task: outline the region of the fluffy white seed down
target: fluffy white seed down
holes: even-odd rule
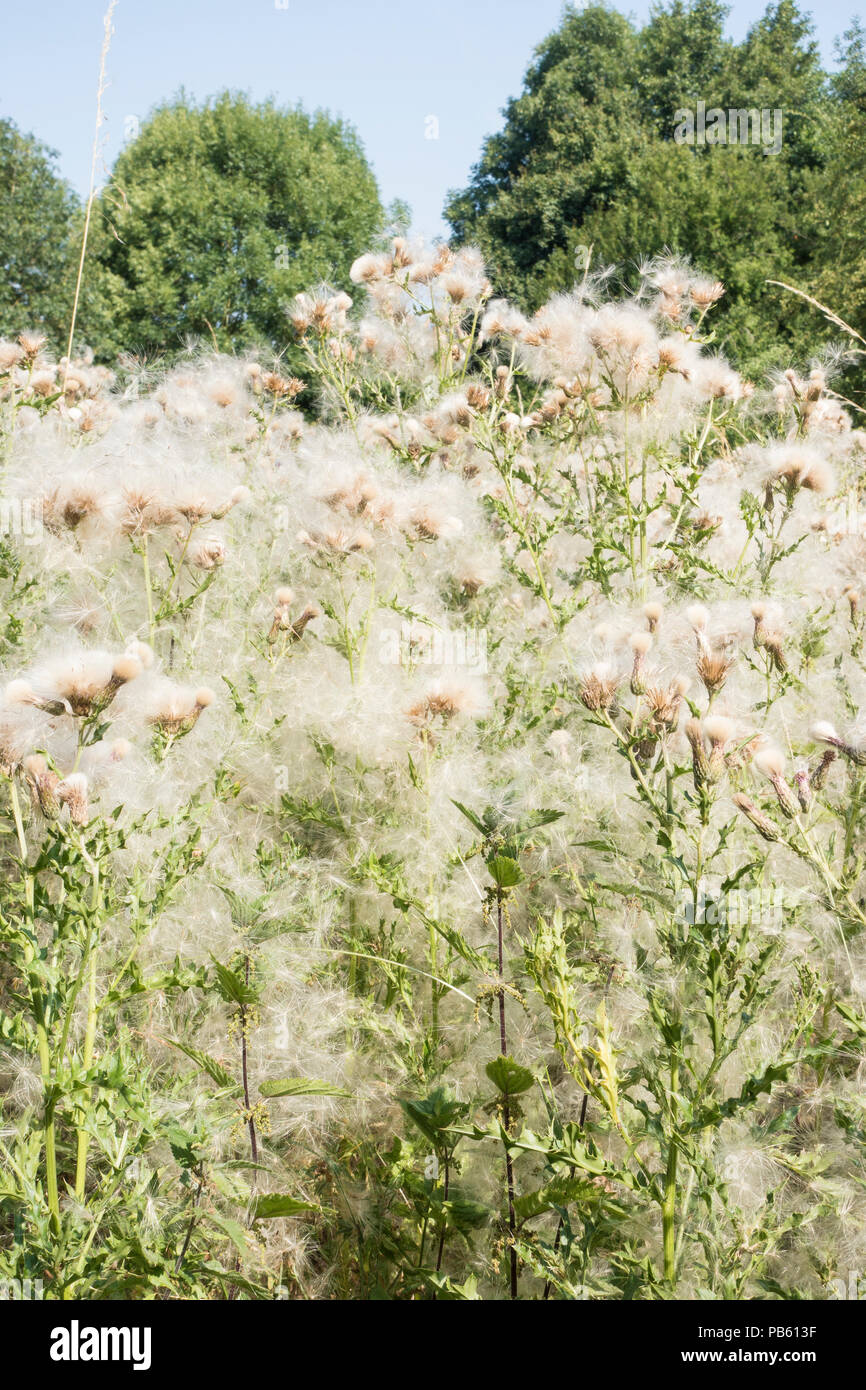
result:
[[[107,370],[76,358],[60,400],[46,406],[63,371],[41,344],[0,342],[0,412],[18,575],[0,586],[14,620],[4,631],[0,739],[4,920],[29,908],[27,873],[39,876],[35,939],[48,952],[52,914],[101,903],[94,988],[101,1003],[124,968],[124,1009],[87,1032],[89,977],[74,1003],[66,1042],[79,1060],[89,1036],[98,1062],[120,1045],[136,1058],[153,1132],[126,1116],[135,1167],[111,1169],[133,1219],[179,1250],[192,1208],[174,1156],[184,1132],[201,1142],[205,1226],[192,1248],[236,1269],[225,1224],[251,1212],[249,1124],[258,1138],[255,1195],[297,1193],[317,1214],[254,1225],[241,1264],[268,1288],[286,1268],[300,1297],[353,1297],[346,1230],[356,1231],[377,1283],[422,1297],[477,1276],[482,1297],[500,1297],[505,1263],[501,1148],[463,1136],[452,1176],[453,1221],[478,1213],[478,1230],[445,1239],[440,1282],[433,1280],[445,1186],[424,1173],[432,1142],[400,1104],[443,1090],[467,1106],[465,1129],[503,1120],[488,1066],[500,1054],[499,1003],[504,1000],[509,1056],[541,1083],[522,1090],[513,1125],[590,1140],[600,1158],[578,1201],[610,1200],[590,1260],[579,1269],[556,1234],[560,1196],[521,1228],[521,1288],[541,1298],[547,1276],[599,1298],[621,1286],[623,1249],[639,1252],[628,1278],[665,1259],[658,1193],[644,1173],[665,1173],[672,1054],[658,1021],[682,1022],[681,1095],[716,1117],[682,1149],[676,1195],[682,1296],[729,1298],[729,1269],[746,1269],[743,1297],[763,1296],[768,1281],[820,1298],[849,1205],[860,1201],[862,1090],[853,1019],[862,1017],[866,946],[858,868],[866,853],[857,786],[866,687],[859,592],[866,542],[842,506],[866,464],[866,440],[831,390],[829,364],[752,385],[709,349],[702,323],[723,289],[681,259],[650,263],[636,294],[615,299],[604,274],[526,314],[495,295],[479,252],[397,240],[354,261],[355,306],[341,285],[314,286],[292,303],[292,364],[190,354],[178,367]],[[20,1127],[38,1189],[42,1149],[29,1138],[41,1111],[39,1062],[10,1035],[0,1062],[6,1133]],[[544,1188],[551,1171],[533,1138],[514,1160],[519,1196]],[[116,1132],[90,1146],[86,1202],[101,1188]],[[77,897],[39,852],[59,845],[83,877]],[[51,965],[77,980],[88,945],[81,939]],[[214,960],[254,989],[243,1016]],[[743,1000],[769,940],[767,992]],[[317,1080],[320,1093],[273,1094],[287,1078]],[[234,1093],[245,1037],[250,1108]],[[782,1057],[792,1066],[770,1089],[754,1081]],[[62,1114],[64,1164],[81,1094]],[[828,1028],[819,1068],[799,1054]],[[784,651],[759,644],[784,619]],[[694,440],[706,430],[700,478],[693,478]],[[783,1245],[752,1233],[788,1222]],[[10,998],[29,970],[8,969]]]

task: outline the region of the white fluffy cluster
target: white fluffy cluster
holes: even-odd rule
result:
[[[272,1103],[272,1132],[313,1146],[335,1125],[393,1124],[427,1025],[429,973],[461,982],[439,1002],[440,1056],[460,1094],[474,1099],[493,1045],[464,996],[472,991],[446,944],[431,957],[429,926],[409,902],[462,935],[472,949],[492,950],[484,871],[470,825],[454,805],[558,809],[564,816],[535,842],[531,894],[512,898],[513,931],[529,932],[533,914],[576,909],[596,882],[595,938],[575,959],[611,961],[608,1008],[624,1070],[644,1045],[656,931],[649,869],[658,851],[632,768],[597,722],[628,739],[644,729],[634,766],[658,788],[689,771],[717,786],[707,836],[734,822],[722,858],[730,873],[755,853],[754,827],[736,813],[733,790],[785,829],[786,798],[827,746],[839,754],[824,785],[841,801],[860,762],[858,712],[866,707],[860,595],[866,544],[857,508],[866,445],[818,368],[754,386],[701,345],[701,324],[722,290],[679,263],[650,266],[634,298],[606,303],[597,284],[555,297],[530,318],[493,294],[478,252],[396,243],[352,266],[362,310],[330,286],[298,298],[289,314],[309,364],[303,382],[251,362],[200,358],[149,384],[83,364],[51,364],[37,340],[0,344],[7,511],[36,521],[3,539],[19,558],[3,655],[0,772],[29,786],[33,819],[114,817],[135,829],[115,868],[156,874],[167,831],[139,820],[153,810],[182,826],[192,803],[205,807],[202,866],[141,950],[149,963],[226,956],[241,940],[218,886],[229,883],[292,927],[267,945],[260,966],[271,982],[250,1054],[257,1081],[293,1073],[321,1077],[352,1092],[351,1102]],[[782,1036],[804,939],[833,987],[854,998],[866,967],[860,938],[841,939],[825,906],[816,905],[781,949],[783,983],[757,1051],[737,1050],[720,1073],[729,1094]],[[716,1134],[719,1167],[750,1221],[785,1162],[739,1121]],[[551,1063],[550,1024],[538,1003],[513,1003],[514,1050],[528,1067]],[[768,863],[793,898],[810,883],[808,866],[773,842]],[[221,1005],[196,1016],[197,1046],[224,1056]],[[843,1186],[850,1176],[830,1106],[822,1132]],[[126,944],[116,921],[100,969]],[[572,1081],[558,1079],[564,1108],[578,1108]],[[624,898],[602,887],[614,879],[632,887]],[[388,977],[370,958],[402,961]]]

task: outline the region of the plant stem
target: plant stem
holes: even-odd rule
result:
[[[47,1201],[51,1217],[51,1225],[55,1234],[60,1230],[59,1196],[57,1172],[56,1143],[53,1103],[46,1099],[44,1104],[43,1137],[45,1156]],[[27,864],[28,850],[16,783],[13,775],[9,775],[11,805],[21,859],[28,924],[35,937],[35,925],[34,921],[35,901],[34,883]],[[37,1046],[40,1064],[40,1074],[44,1093],[46,1097],[51,1085],[51,1060],[41,992],[34,991],[34,1006],[36,1017]],[[29,945],[26,952],[29,963],[35,954],[35,948]]]
[[[679,1069],[677,1057],[672,1050],[670,1065],[670,1095],[671,1127],[668,1148],[664,1196],[662,1211],[663,1233],[664,1277],[674,1287],[676,1280],[675,1209],[678,1147],[674,1132],[674,1105],[679,1085]]]
[[[88,980],[88,1007],[83,1059],[83,1064],[85,1071],[89,1070],[93,1060],[96,1026],[96,954],[92,951],[89,965]],[[75,1194],[79,1200],[83,1199],[85,1190],[88,1135],[84,1128],[79,1128],[77,1135],[77,1150],[75,1188]]]
[[[508,1210],[510,1285],[510,1297],[516,1300],[518,1291],[518,1278],[517,1255],[515,1243],[516,1224],[515,1209],[515,1191],[512,1159],[506,1145],[505,1155]],[[503,914],[503,901],[501,888],[497,887],[497,921],[498,967],[501,982],[503,978],[504,958]],[[500,987],[499,996],[500,1045],[502,1056],[508,1056],[505,1008],[505,991]],[[507,1096],[503,1104],[503,1124],[506,1134],[510,1133],[511,1116]]]
[[[246,1113],[251,1147],[251,1155],[254,1163],[258,1163],[258,1150],[255,1123],[250,1104],[248,1073],[247,1034],[247,1013],[245,1005],[240,1005],[242,1050],[242,1072],[245,1112]],[[250,959],[248,954],[245,958],[245,984],[249,985],[250,967]]]
[[[82,1061],[85,1072],[89,1070],[93,1061],[98,1013],[96,1003],[96,959],[95,940],[96,930],[95,921],[89,935],[88,996],[87,1017]],[[77,1132],[77,1150],[76,1161],[75,1194],[79,1201],[83,1199],[85,1191],[87,1152],[90,1137],[82,1126]],[[98,865],[93,863],[93,874],[92,914],[95,919],[98,911],[100,878]]]
[[[155,626],[153,606],[152,584],[149,561],[148,538],[146,534],[143,536],[142,551],[143,571],[144,575],[148,618],[149,643],[152,647],[155,642]]]
[[[447,1219],[443,1216],[438,1247],[436,1265],[436,1273],[440,1272],[442,1264],[446,1234]],[[444,1163],[443,1202],[448,1202],[449,1190],[450,1170],[448,1157],[446,1155]]]

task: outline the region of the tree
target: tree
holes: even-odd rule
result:
[[[866,121],[866,29],[856,20],[839,49],[843,66],[833,80],[838,105],[827,125],[828,159],[824,168],[816,171],[807,184],[807,204],[812,210],[811,227],[814,238],[814,270],[807,288],[824,303],[838,313],[866,339],[866,143],[863,132]],[[856,375],[862,390],[864,373],[862,367]]]
[[[55,347],[63,343],[69,324],[75,284],[75,235],[78,224],[79,203],[70,187],[59,177],[53,165],[57,155],[32,136],[21,133],[12,121],[3,118],[0,122],[0,335],[11,336],[30,329],[43,331]]]
[[[285,310],[294,295],[320,279],[345,281],[353,259],[381,229],[384,216],[374,178],[354,130],[324,113],[252,104],[242,96],[225,93],[197,107],[184,96],[154,111],[135,140],[122,151],[95,210],[90,274],[96,276],[101,306],[102,352],[174,350],[192,339],[205,339],[227,352],[265,342],[281,350],[291,336]]]
[[[576,281],[575,254],[592,245],[593,265],[618,264],[627,282],[636,278],[636,260],[672,252],[690,256],[701,268],[724,280],[729,290],[717,322],[721,343],[741,367],[756,374],[810,351],[817,326],[805,306],[767,285],[767,279],[807,280],[815,241],[804,216],[808,180],[828,163],[825,124],[836,100],[822,71],[809,24],[791,0],[771,5],[740,45],[724,37],[726,7],[714,0],[676,0],[655,8],[642,30],[600,4],[567,9],[560,29],[541,44],[527,72],[523,93],[506,106],[504,130],[488,138],[467,189],[451,195],[446,212],[458,241],[477,240],[488,258],[498,287],[528,309]],[[680,111],[695,111],[698,101],[725,111],[782,109],[782,150],[774,155],[752,143],[686,144],[674,139]]]

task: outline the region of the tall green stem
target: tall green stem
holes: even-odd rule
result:
[[[44,1098],[43,1125],[43,1139],[45,1154],[47,1200],[54,1232],[58,1233],[60,1226],[59,1199],[57,1172],[56,1139],[53,1103],[47,1099],[53,1081],[49,1043],[41,992],[34,991],[37,1043]],[[19,798],[13,774],[9,777],[11,805],[22,865],[28,926],[35,939],[35,900],[34,883],[27,864],[28,851]],[[35,956],[35,947],[28,944],[27,952],[28,964]]]
[[[96,998],[96,920],[99,906],[100,880],[98,863],[92,862],[93,884],[91,907],[92,919],[88,936],[88,997],[87,1014],[82,1062],[85,1073],[91,1068],[93,1060],[98,1013]],[[87,1155],[89,1137],[85,1128],[81,1126],[77,1129],[76,1153],[75,1195],[79,1201],[83,1200],[85,1191]]]
[[[664,1277],[673,1286],[676,1281],[676,1253],[675,1230],[676,1185],[678,1149],[675,1134],[675,1101],[679,1085],[679,1066],[676,1056],[672,1051],[670,1066],[670,1106],[671,1128],[669,1136],[664,1195],[662,1208]]]

